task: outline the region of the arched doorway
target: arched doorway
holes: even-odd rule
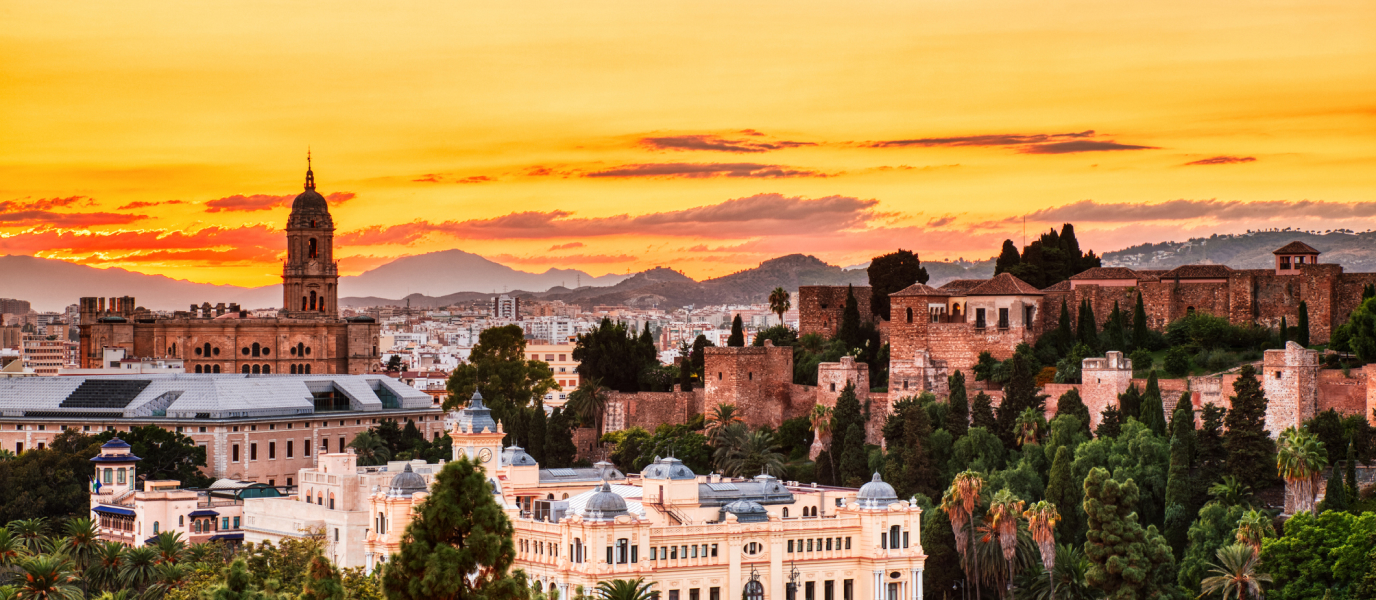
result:
[[[744,600],[764,600],[764,589],[762,584],[757,580],[750,580],[745,584],[743,596],[744,596]]]

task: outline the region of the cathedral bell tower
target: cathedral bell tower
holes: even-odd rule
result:
[[[286,228],[287,238],[287,257],[283,269],[284,310],[287,316],[295,318],[326,317],[337,318],[337,263],[333,260],[332,245],[334,227],[325,197],[317,192],[308,152],[308,168],[303,192],[294,199]]]

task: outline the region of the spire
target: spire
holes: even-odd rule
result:
[[[305,188],[307,190],[315,190],[315,184],[312,170],[311,169],[311,153],[308,148],[307,158],[308,168],[306,173]]]

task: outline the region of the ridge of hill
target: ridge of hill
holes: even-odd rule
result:
[[[1273,251],[1292,241],[1301,241],[1321,251],[1320,263],[1340,264],[1349,272],[1376,272],[1376,231],[1358,232],[1343,230],[1319,232],[1283,229],[1239,234],[1218,234],[1205,238],[1194,238],[1181,242],[1168,242],[1142,244],[1103,254],[1103,265],[1145,269],[1170,269],[1181,265],[1202,263],[1222,264],[1239,269],[1254,269],[1269,268],[1274,265]]]
[[[550,268],[541,274],[521,271],[472,253],[456,249],[452,249],[398,258],[356,276],[340,277],[340,295],[361,296],[378,296],[397,291],[435,296],[460,292],[503,293],[516,289],[547,289],[581,281],[581,285],[590,286],[612,285],[626,279],[627,275],[611,274],[596,277],[579,270]]]
[[[36,311],[61,311],[85,297],[133,296],[137,304],[155,310],[184,310],[192,304],[211,303],[237,303],[245,309],[275,307],[282,302],[281,285],[274,285],[255,288],[199,283],[162,276],[134,272],[119,268],[102,269],[60,260],[21,255],[0,255],[0,296],[28,300]]]

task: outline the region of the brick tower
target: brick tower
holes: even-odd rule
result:
[[[299,318],[317,316],[333,318],[338,317],[337,296],[337,263],[333,260],[332,243],[334,228],[325,197],[317,192],[308,154],[308,168],[303,192],[295,198],[286,228],[288,249],[283,271],[284,310],[292,317]]]

